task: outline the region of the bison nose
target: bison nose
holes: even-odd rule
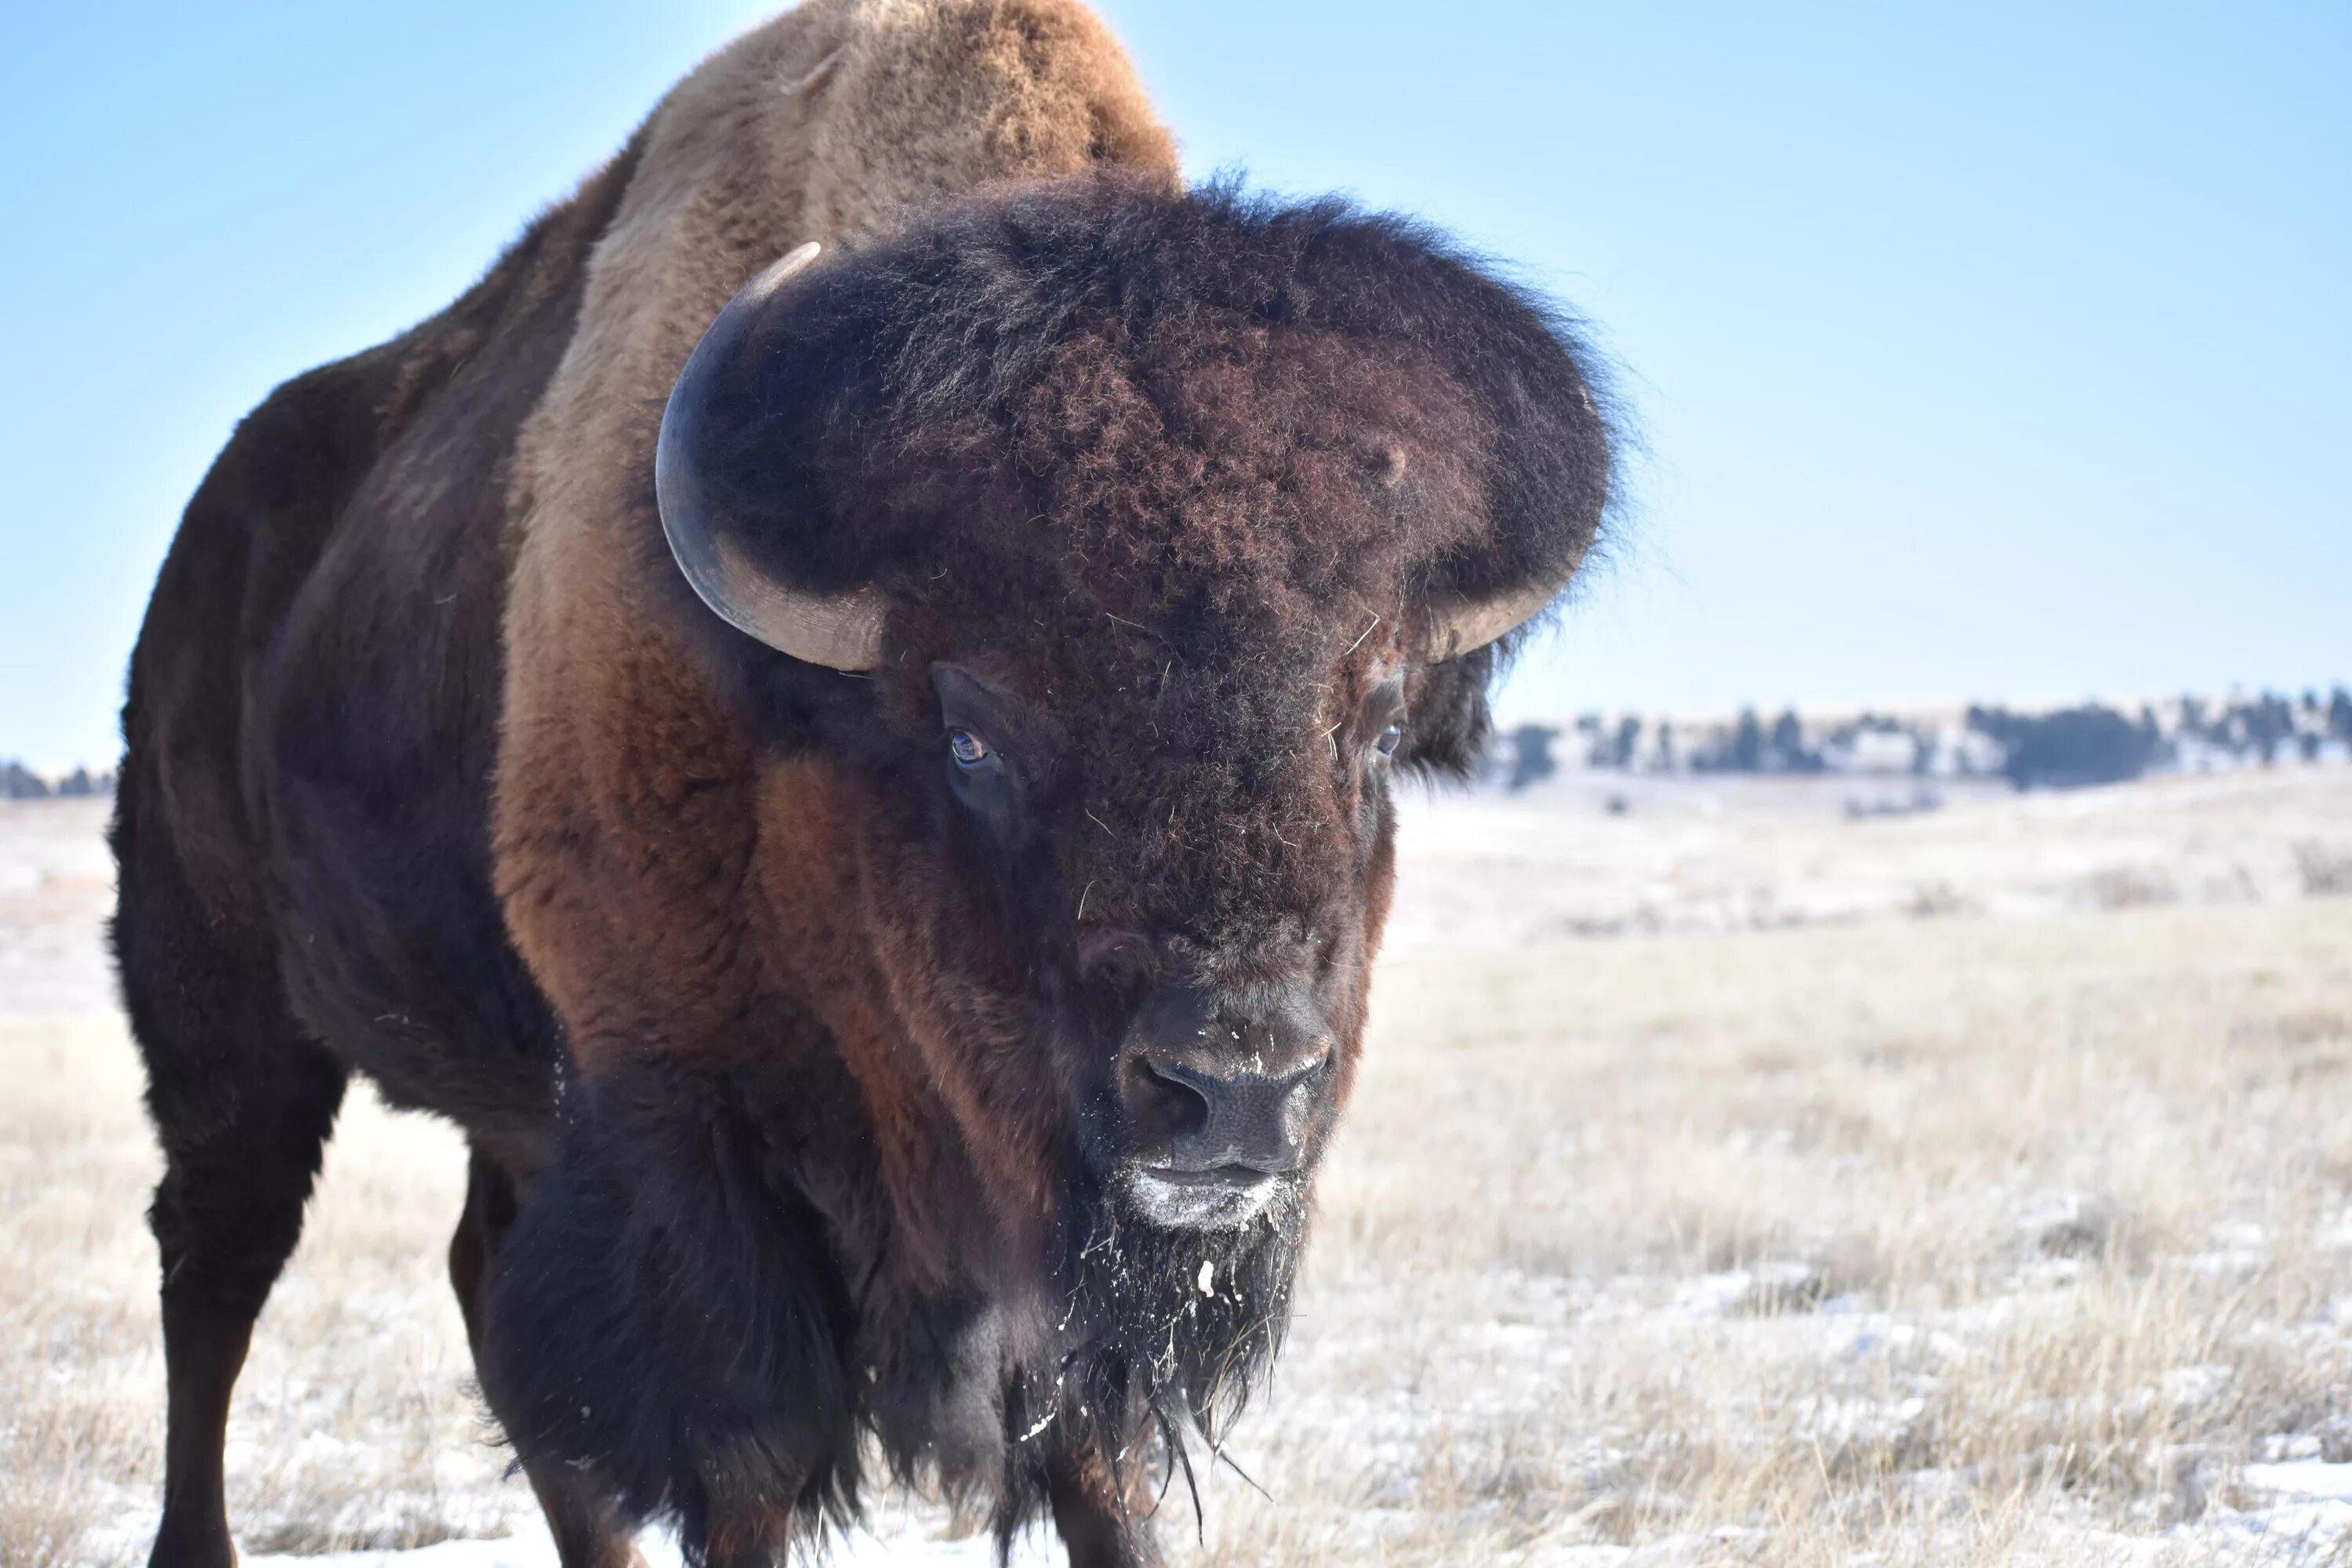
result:
[[[1180,1047],[1164,1045],[1167,1036],[1138,1044],[1127,1052],[1122,1090],[1142,1163],[1174,1176],[1247,1184],[1298,1169],[1303,1160],[1301,1142],[1318,1087],[1330,1055],[1322,1033],[1258,1022],[1247,1026],[1224,1023],[1181,1031]],[[1204,1048],[1213,1037],[1228,1048]]]
[[[1299,1139],[1309,1085],[1320,1073],[1325,1059],[1320,1056],[1276,1078],[1249,1073],[1220,1074],[1179,1062],[1144,1064],[1150,1089],[1177,1113],[1166,1168],[1188,1175],[1228,1175],[1243,1180],[1293,1172],[1302,1163]]]

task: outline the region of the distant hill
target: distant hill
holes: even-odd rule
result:
[[[2352,691],[2339,685],[2324,698],[2315,687],[2293,697],[2274,692],[2212,699],[2185,696],[2120,708],[2095,702],[2044,710],[1977,704],[1937,710],[1803,715],[1791,708],[1768,719],[1752,709],[1725,718],[1696,718],[1592,711],[1560,724],[1528,723],[1500,730],[1490,745],[1481,780],[1505,789],[1523,789],[1566,766],[1654,773],[1830,774],[1922,778],[2005,778],[2017,788],[2060,788],[2118,782],[2152,772],[2209,772],[2244,767],[2352,761]]]

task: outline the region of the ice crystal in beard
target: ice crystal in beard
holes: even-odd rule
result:
[[[1269,1174],[1245,1186],[1222,1184],[1177,1184],[1146,1170],[1131,1169],[1125,1173],[1122,1184],[1129,1209],[1161,1229],[1232,1230],[1245,1226],[1261,1215],[1292,1183],[1281,1175]]]
[[[1155,1223],[1121,1193],[1087,1184],[1065,1234],[1064,1278],[1070,1282],[1058,1330],[1066,1355],[1060,1373],[1062,1412],[1093,1426],[1104,1453],[1121,1453],[1156,1423],[1179,1463],[1183,1429],[1195,1428],[1213,1446],[1270,1365],[1286,1328],[1296,1263],[1304,1236],[1307,1206],[1303,1183],[1284,1178],[1247,1223],[1223,1229],[1176,1228]]]

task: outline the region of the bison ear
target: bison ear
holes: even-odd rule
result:
[[[1452,372],[1481,408],[1486,431],[1484,483],[1487,538],[1440,566],[1421,600],[1416,657],[1423,665],[1444,665],[1496,643],[1546,610],[1569,585],[1600,533],[1613,489],[1616,431],[1595,390],[1602,385],[1595,360],[1569,321],[1543,302],[1455,261],[1453,286],[1426,309],[1449,319],[1438,337],[1451,346]]]
[[[1491,644],[1457,659],[1430,665],[1412,672],[1407,692],[1408,725],[1397,763],[1414,772],[1466,780],[1475,772],[1493,730],[1487,693],[1498,650]]]
[[[871,584],[833,595],[797,590],[763,563],[739,514],[726,504],[706,468],[715,392],[733,374],[756,321],[789,281],[816,258],[821,247],[813,242],[803,245],[754,277],[725,307],[694,348],[667,403],[656,447],[655,481],[659,514],[669,548],[690,585],[710,609],[737,628],[792,658],[845,671],[868,671],[880,662],[887,602]]]

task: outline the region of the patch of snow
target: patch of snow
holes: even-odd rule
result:
[[[2243,1473],[2244,1485],[2252,1490],[2310,1499],[2352,1500],[2352,1463],[2332,1463],[2314,1458],[2246,1465]]]
[[[2314,1459],[2322,1457],[2323,1446],[2318,1436],[2312,1434],[2288,1434],[2281,1433],[2266,1437],[2256,1448],[2262,1462],[2273,1464],[2293,1460]]]
[[[2218,1561],[2225,1552],[2238,1560],[2261,1563],[2268,1568],[2320,1568],[2342,1562],[2341,1551],[2352,1542],[2352,1501],[2332,1499],[2241,1512],[2225,1511],[2193,1526],[2177,1527],[2173,1538],[2202,1547]]]
[[[950,1538],[943,1513],[913,1506],[877,1509],[870,1527],[831,1537],[823,1560],[832,1568],[894,1568],[902,1563],[925,1568],[994,1568],[993,1539],[985,1531]],[[420,1548],[308,1555],[241,1555],[242,1568],[558,1568],[557,1550],[542,1521],[533,1521],[510,1536],[495,1539],[452,1540]],[[1033,1531],[1016,1541],[1011,1561],[1014,1568],[1042,1568],[1060,1562],[1060,1553],[1043,1532]],[[682,1558],[675,1542],[665,1531],[647,1530],[636,1541],[647,1568],[680,1568]]]
[[[1556,1545],[1539,1549],[1523,1557],[1513,1560],[1517,1568],[1619,1568],[1633,1555],[1633,1549],[1626,1546],[1598,1544]]]
[[[1821,1295],[1821,1275],[1811,1265],[1797,1260],[1762,1260],[1751,1266],[1702,1276],[1684,1283],[1676,1289],[1672,1309],[1688,1317],[1717,1317],[1778,1310],[1802,1310]]]
[[[2220,1363],[2200,1363],[2174,1368],[2164,1373],[2160,1381],[2162,1396],[2174,1411],[2184,1414],[2197,1411],[2217,1401],[2236,1375],[2234,1367]]]

